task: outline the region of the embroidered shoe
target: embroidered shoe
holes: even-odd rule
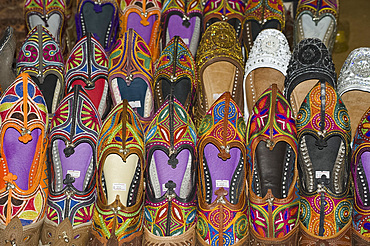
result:
[[[357,127],[353,142],[351,162],[351,169],[354,185],[354,205],[352,222],[353,228],[353,245],[366,245],[370,243],[370,235],[369,230],[370,223],[369,219],[370,213],[370,205],[368,196],[369,192],[369,180],[370,175],[369,170],[370,163],[369,158],[370,137],[369,133],[370,127],[369,123],[370,117],[370,109],[368,109],[362,117]]]
[[[197,147],[199,164],[198,169],[198,199],[197,238],[197,244],[202,245],[246,245],[249,239],[248,220],[248,210],[246,192],[246,174],[247,170],[246,166],[245,125],[241,111],[237,105],[231,98],[230,92],[226,92],[212,105],[210,109],[204,117],[198,129],[198,140]]]
[[[370,91],[370,74],[369,69],[366,68],[370,61],[370,48],[362,47],[364,48],[359,48],[352,51],[347,58],[342,67],[338,79],[338,85],[337,89],[338,93],[341,97],[347,108],[349,113],[352,125],[351,127],[352,131],[352,136],[354,136],[358,125],[360,120],[364,113],[368,108],[370,102],[368,98]]]
[[[98,161],[99,164],[97,182],[98,195],[94,211],[92,235],[88,245],[100,246],[101,245],[135,245],[142,246],[143,204],[143,186],[144,154],[143,131],[141,124],[137,116],[133,110],[128,104],[127,100],[122,100],[109,114],[103,124],[99,137],[97,149]]]
[[[352,194],[350,194],[349,169],[349,160],[351,132],[349,116],[346,108],[335,90],[329,83],[324,80],[320,80],[311,90],[306,97],[303,102],[298,113],[296,123],[299,148],[299,159],[298,159],[301,215],[300,216],[301,225],[300,236],[300,245],[311,245],[325,242],[326,244],[341,245],[351,245]]]
[[[203,30],[207,30],[209,26],[218,21],[223,21],[227,22],[234,27],[237,39],[241,42],[242,38],[242,23],[244,18],[245,4],[243,1],[239,0],[208,0],[205,4],[203,12],[204,17],[203,26]]]
[[[272,86],[263,93],[253,108],[247,127],[247,134],[248,138],[247,147],[250,150],[251,156],[249,160],[250,168],[248,179],[249,188],[250,222],[250,245],[298,245],[299,217],[299,199],[297,187],[297,183],[298,174],[297,163],[298,153],[295,122],[292,110],[289,104],[278,89],[276,84],[272,84]]]
[[[96,147],[99,130],[100,131],[101,123],[99,115],[93,104],[86,93],[80,85],[76,85],[71,92],[62,101],[56,111],[51,123],[51,129],[49,137],[50,141],[50,156],[51,156],[49,195],[47,201],[47,214],[42,231],[41,240],[42,245],[59,244],[69,242],[70,244],[83,246],[87,244],[91,227],[94,205],[96,198],[96,188],[95,184],[96,178]]]
[[[42,1],[34,0],[29,0],[25,2],[24,9],[24,13],[27,27],[29,32],[30,31],[39,25],[40,25],[46,28],[52,35],[60,46],[62,46],[62,32],[64,27],[65,15],[65,11],[66,7],[65,0]]]
[[[158,59],[159,55],[160,33],[161,7],[161,2],[158,0],[130,0],[126,7],[122,11],[120,18],[121,32],[121,36],[124,36],[129,29],[133,29],[137,34],[141,36],[149,48],[154,62]]]
[[[9,86],[0,99],[0,117],[1,121],[0,130],[0,152],[1,156],[0,189],[0,237],[1,245],[11,244],[24,246],[27,245],[38,245],[41,228],[43,223],[48,192],[47,179],[46,152],[48,141],[46,132],[48,128],[48,113],[46,104],[41,92],[37,86],[26,73],[22,73],[16,79],[13,84]]]
[[[116,41],[118,34],[119,18],[118,14],[119,8],[116,0],[79,0],[77,7],[76,22],[77,36],[77,40],[79,40],[83,37],[88,35],[86,34],[91,32],[108,54],[113,47]]]
[[[153,120],[148,128],[148,133],[145,139],[147,165],[145,174],[146,186],[144,243],[146,245],[195,245],[195,228],[197,208],[196,195],[196,130],[190,117],[181,103],[170,94],[162,106],[157,112]]]
[[[89,34],[78,41],[72,50],[66,63],[65,70],[65,75],[66,93],[72,90],[74,86],[78,84],[84,87],[85,90],[89,96],[98,112],[100,118],[104,118],[109,111],[108,96],[108,92],[109,88],[108,83],[108,58],[103,48],[97,40]]]
[[[109,58],[109,83],[113,104],[116,105],[124,99],[128,100],[130,105],[138,115],[140,120],[144,122],[150,123],[154,108],[152,87],[153,79],[153,62],[150,51],[144,40],[132,29],[129,29],[125,34],[123,38],[118,40]]]
[[[168,95],[172,93],[175,98],[181,103],[188,113],[192,112],[193,101],[197,83],[197,73],[194,59],[186,45],[180,37],[175,36],[162,52],[158,62],[154,78],[155,84],[154,83],[155,101],[155,112],[159,109]]]
[[[243,43],[246,53],[248,54],[252,47],[254,41],[260,32],[265,29],[276,29],[280,31],[284,30],[285,24],[285,12],[283,2],[283,0],[248,0],[246,3],[243,25]]]
[[[339,11],[339,0],[299,0],[296,13],[296,19],[294,27],[294,43],[297,44],[302,40],[308,38],[318,38],[323,42],[330,52],[334,51],[333,50],[335,40],[337,31],[337,22]]]
[[[203,117],[207,112],[213,103],[226,91],[230,92],[233,99],[237,104],[239,108],[243,111],[244,104],[243,99],[243,87],[242,83],[244,75],[243,70],[244,63],[243,58],[242,51],[233,28],[231,25],[225,22],[216,22],[209,27],[204,33],[200,44],[198,48],[196,59],[197,63],[199,79],[199,86],[197,86],[196,99],[196,106],[194,109],[194,115],[196,126],[198,126]]]
[[[52,34],[45,28],[40,25],[38,25],[29,32],[24,43],[23,44],[18,55],[17,64],[17,70],[18,74],[23,73],[28,73],[41,90],[45,99],[49,111],[49,115],[52,115],[55,111],[59,103],[63,96],[65,87],[63,74],[64,66],[63,57],[59,45],[53,38]]]
[[[247,121],[253,107],[260,96],[272,83],[277,84],[279,90],[283,90],[284,86],[285,77],[291,54],[289,48],[288,42],[283,33],[275,29],[267,29],[261,31],[255,40],[245,66],[245,74],[243,86],[244,104],[244,119]]]
[[[170,41],[176,36],[180,37],[188,47],[194,57],[196,54],[197,49],[201,36],[202,25],[203,19],[203,15],[202,4],[200,0],[168,0],[164,2],[162,10],[162,19],[161,23],[162,33],[161,40],[162,38],[162,50],[167,46]]]

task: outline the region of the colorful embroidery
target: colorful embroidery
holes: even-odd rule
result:
[[[159,36],[161,13],[161,2],[157,0],[131,0],[123,10],[122,8],[122,13],[120,16],[121,36],[124,36],[130,27],[141,36],[149,48],[152,55],[153,62],[157,60],[159,55],[159,42],[160,34]]]
[[[199,207],[198,214],[197,231],[206,243],[212,245],[218,245],[222,242],[224,246],[236,243],[248,234],[248,212],[247,199],[245,193],[246,175],[246,169],[244,160],[246,160],[245,131],[246,128],[242,114],[236,103],[232,100],[229,92],[226,92],[213,104],[201,122],[198,132],[198,142],[197,147],[199,155],[198,180],[199,188],[198,195]],[[210,157],[211,153],[205,153],[205,146],[211,143],[220,151],[212,154],[225,161],[231,158],[237,158],[238,162],[233,169],[231,177],[227,181],[227,185],[221,185],[221,187],[211,187],[216,180],[212,180],[213,171],[211,170],[212,164],[206,162],[206,154]],[[230,153],[236,149],[240,152],[240,156],[231,156]]]
[[[2,171],[0,174],[0,201],[0,217],[1,223],[6,225],[16,216],[20,219],[23,226],[36,223],[42,219],[45,211],[46,199],[48,193],[47,180],[46,154],[47,142],[46,131],[48,127],[48,116],[46,104],[41,92],[35,83],[33,83],[28,74],[23,73],[16,78],[14,83],[9,86],[0,99],[1,137],[1,160]],[[22,171],[16,170],[19,165],[19,159],[17,162],[17,156],[21,156],[22,160],[22,167],[26,169]],[[8,143],[13,144],[9,147]]]
[[[152,171],[152,167],[160,169],[165,168],[172,169],[176,168],[178,177],[173,177],[173,181],[163,181],[161,182],[174,183],[174,187],[168,187],[166,191],[161,187],[153,187],[160,190],[157,193],[149,190],[146,192],[145,209],[145,219],[144,223],[147,229],[153,234],[157,236],[170,236],[183,234],[195,224],[197,205],[195,191],[195,184],[191,181],[195,171],[196,133],[194,124],[184,108],[177,99],[169,98],[158,111],[148,128],[148,132],[145,141],[147,166],[146,177],[146,186],[151,187],[159,185],[160,174]],[[180,152],[185,149],[189,151],[189,155],[185,161],[177,159]],[[165,151],[167,158],[163,159],[154,157],[154,151],[158,150]],[[183,189],[186,189],[186,195],[181,195]],[[151,182],[154,179],[158,180],[158,184]],[[188,181],[188,185],[183,183]],[[188,163],[190,159],[192,163]],[[163,191],[167,192],[163,195]]]
[[[111,111],[103,124],[100,134],[97,148],[98,162],[99,163],[97,184],[98,190],[98,196],[94,212],[93,221],[93,234],[105,240],[112,238],[112,233],[114,233],[118,240],[121,241],[142,230],[143,218],[143,176],[144,155],[143,129],[137,116],[125,99]],[[118,198],[111,204],[107,204],[107,199],[104,186],[103,169],[107,155],[113,153],[119,155],[124,161],[131,154],[136,154],[139,158],[139,162],[130,189],[134,190],[130,194],[128,200],[128,207],[124,206]]]
[[[245,20],[245,21],[250,20],[255,20],[262,24],[270,20],[277,20],[280,22],[282,30],[284,29],[285,23],[285,14],[283,2],[282,0],[273,1],[269,0],[264,0],[260,1],[256,0],[250,0],[246,3]]]
[[[195,62],[189,50],[186,45],[181,38],[175,37],[170,41],[166,47],[162,52],[160,57],[158,61],[155,76],[155,94],[158,107],[161,106],[166,99],[168,95],[164,95],[163,90],[163,86],[168,86],[168,84],[163,85],[162,79],[164,79],[171,83],[170,87],[173,88],[179,84],[179,88],[186,88],[187,84],[185,85],[183,84],[190,82],[190,91],[185,91],[180,89],[174,90],[174,95],[177,99],[184,98],[180,95],[186,95],[185,100],[181,102],[189,114],[191,111],[190,107],[192,103],[197,84],[197,76]],[[182,79],[187,79],[190,81],[182,82],[178,82]],[[181,87],[182,84],[185,87]]]
[[[83,85],[91,100],[102,117],[107,109],[108,83],[108,58],[103,48],[97,40],[89,35],[88,35],[77,42],[70,54],[65,67],[65,73],[66,93],[70,91],[75,84],[79,84]]]
[[[338,17],[338,9],[339,5],[337,0],[321,0],[319,5],[319,1],[315,0],[300,0],[299,5],[298,3],[297,9],[296,16],[300,15],[302,11],[307,11],[307,10],[316,16],[321,16],[322,14],[329,13],[333,14],[337,19]]]
[[[26,0],[24,5],[25,17],[28,29],[29,32],[36,26],[31,26],[31,22],[30,19],[35,17],[31,15],[37,15],[45,24],[42,26],[49,27],[55,21],[54,14],[59,15],[60,20],[59,21],[59,25],[57,28],[53,27],[56,32],[52,36],[58,41],[56,42],[61,43],[63,27],[64,25],[65,13],[66,5],[64,0]]]

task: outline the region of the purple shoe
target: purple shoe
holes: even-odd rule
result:
[[[50,141],[50,152],[51,160],[49,190],[47,209],[47,214],[42,231],[41,239],[42,245],[63,243],[67,240],[71,243],[82,246],[87,244],[92,222],[93,211],[96,198],[96,188],[95,184],[96,178],[96,146],[101,125],[100,116],[86,93],[80,85],[75,85],[71,91],[62,101],[55,113],[51,122]]]
[[[168,44],[175,36],[179,36],[184,42],[188,47],[194,57],[195,57],[198,45],[201,37],[201,33],[203,17],[201,1],[199,0],[167,0],[164,4],[162,10],[162,49],[164,49]]]

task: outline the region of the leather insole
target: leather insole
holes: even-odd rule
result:
[[[307,95],[310,91],[317,83],[320,80],[314,79],[310,79],[312,80],[307,80],[298,84],[293,90],[290,97],[290,101],[293,111],[295,118],[297,115],[298,111]]]
[[[207,66],[203,72],[203,80],[205,91],[205,95],[208,101],[208,106],[207,111],[211,106],[223,93],[229,91],[231,94],[235,80],[236,68],[232,63],[224,61],[219,61]]]
[[[184,107],[191,90],[191,83],[190,79],[186,78],[182,78],[173,83],[165,79],[160,80],[159,83],[161,83],[160,87],[162,87],[162,99],[163,97],[164,101],[171,92],[171,83],[173,87],[173,94],[176,99],[180,101],[180,102]],[[162,105],[158,105],[157,110],[160,106]]]
[[[355,134],[357,127],[359,124],[362,117],[367,110],[370,106],[370,93],[368,92],[356,90],[351,90],[353,91],[348,91],[344,93],[341,97],[345,106],[347,108],[351,123],[352,137],[353,138]]]

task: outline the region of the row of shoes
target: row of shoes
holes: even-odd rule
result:
[[[3,106],[2,145],[4,165],[4,194],[5,242],[23,242],[29,245],[37,245],[39,233],[42,245],[63,242],[68,245],[102,245],[141,244],[144,232],[144,244],[152,245],[167,244],[248,244],[275,243],[296,245],[299,232],[302,244],[324,241],[350,244],[352,211],[347,158],[350,154],[349,116],[335,88],[356,82],[346,82],[345,76],[336,84],[336,77],[330,55],[323,43],[315,39],[305,39],[294,48],[292,59],[286,41],[279,31],[265,30],[256,38],[245,67],[236,28],[224,22],[209,25],[200,42],[195,63],[185,39],[174,37],[158,56],[157,69],[153,72],[151,47],[136,31],[129,29],[111,48],[109,60],[96,33],[81,38],[71,52],[63,72],[62,54],[48,28],[37,26],[31,30],[18,56],[17,71],[30,73],[31,77],[21,74],[5,92],[0,102]],[[343,74],[366,78],[366,49],[354,51]],[[360,177],[367,172],[360,164],[357,179],[362,189],[359,200],[365,209],[367,200],[366,180]],[[357,209],[356,231],[366,236],[366,211]],[[11,122],[20,135],[15,143],[7,145],[7,122]],[[50,152],[48,186],[44,161],[47,144]],[[32,149],[21,155],[16,151],[20,142]],[[23,161],[27,153],[34,162],[28,171]],[[42,61],[33,59],[41,48],[45,54]],[[300,200],[296,186],[298,170],[301,174],[299,188]],[[115,106],[112,110],[106,98],[110,94]],[[90,8],[99,13],[104,11],[91,3]],[[48,135],[48,114],[53,116]],[[54,92],[66,93],[64,100]],[[92,79],[96,73],[103,83]],[[278,90],[284,88],[283,82],[286,99]],[[99,93],[90,92],[100,86]],[[242,116],[249,120],[247,128]],[[33,119],[39,124],[31,128]],[[296,114],[298,135],[294,121]],[[33,190],[32,183],[40,184]],[[99,122],[102,115],[105,123]],[[362,240],[367,239],[356,234]],[[41,40],[46,44],[36,43]]]

